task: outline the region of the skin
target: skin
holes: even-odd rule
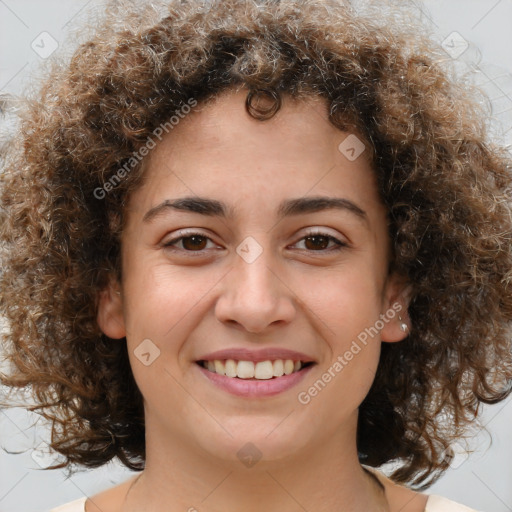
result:
[[[386,222],[386,210],[379,197],[374,173],[364,152],[352,162],[337,149],[348,135],[329,123],[324,101],[313,97],[297,102],[285,96],[280,112],[264,122],[250,118],[244,107],[247,90],[224,92],[212,102],[196,108],[174,128],[150,154],[145,163],[145,181],[129,200],[122,240],[122,283],[113,282],[100,295],[98,322],[106,336],[127,341],[134,376],[145,400],[147,469],[127,482],[87,500],[86,512],[185,511],[232,512],[326,510],[360,511],[365,510],[424,511],[426,497],[384,479],[385,495],[372,477],[363,471],[357,457],[356,432],[358,408],[374,380],[382,342],[399,342],[406,336],[396,315],[306,406],[298,402],[297,393],[308,389],[351,345],[358,335],[398,303],[405,322],[407,301],[405,283],[397,276],[388,274],[390,246]],[[218,388],[201,374],[195,361],[205,354],[228,347],[246,348],[281,347],[306,353],[317,362],[300,384],[276,396],[261,398],[236,397]],[[327,209],[278,219],[277,207],[284,200],[306,197],[323,196],[346,198],[365,212],[364,218],[347,209]],[[187,196],[199,196],[225,202],[234,215],[224,218],[165,208],[150,221],[143,220],[147,212],[162,202]],[[250,264],[236,253],[237,246],[249,235],[258,243],[263,252]],[[160,356],[146,367],[133,352],[147,338],[160,350]],[[236,453],[249,442],[258,448],[262,459],[248,469]],[[163,246],[182,235],[181,228],[206,236],[198,249],[188,240]],[[340,248],[331,240],[316,245],[306,238],[315,228],[345,244]]]

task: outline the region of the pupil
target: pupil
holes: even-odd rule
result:
[[[328,245],[329,242],[328,237],[320,235],[312,235],[314,236],[310,236],[306,237],[306,246],[308,242],[309,241],[313,241],[312,246],[314,247],[309,247],[307,248],[320,249],[325,249]]]
[[[183,246],[187,249],[203,249],[206,241],[205,237],[201,236],[190,236],[183,239]]]

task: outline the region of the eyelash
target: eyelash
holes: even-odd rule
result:
[[[329,249],[322,249],[316,250],[300,249],[312,253],[327,253],[336,252],[344,249],[349,246],[347,243],[343,242],[329,234],[319,231],[312,231],[305,234],[299,241],[301,241],[309,237],[316,236],[326,237],[330,241],[334,242],[337,247],[332,247]],[[201,237],[213,242],[211,238],[200,232],[185,232],[180,236],[166,242],[162,247],[176,251],[181,251],[192,254],[196,253],[198,256],[204,254],[205,249],[195,251],[173,247],[173,245],[182,240],[196,236]]]

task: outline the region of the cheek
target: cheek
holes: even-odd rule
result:
[[[352,354],[349,361],[344,353],[340,355],[341,361],[336,357],[323,371],[317,378],[309,383],[309,387],[300,390],[298,395],[299,407],[304,407],[307,412],[308,420],[311,426],[327,435],[335,435],[340,426],[347,423],[347,419],[353,417],[368,393],[374,380],[375,373],[378,362],[379,351],[366,346],[359,353],[348,352]]]
[[[137,385],[145,399],[152,409],[162,407],[160,400],[167,389],[172,395],[172,402],[178,407],[182,406],[184,398],[180,391],[181,369],[180,360],[183,346],[190,334],[198,324],[198,317],[207,314],[208,302],[208,292],[212,290],[218,280],[209,275],[173,269],[167,265],[151,265],[147,264],[125,275],[130,276],[123,285],[128,299],[125,303],[125,314],[127,330],[127,341],[131,367]]]
[[[352,271],[334,273],[323,277],[317,276],[302,281],[304,285],[304,303],[314,315],[310,315],[315,321],[324,343],[328,345],[330,353],[327,359],[322,363],[321,378],[329,389],[323,397],[329,402],[336,401],[342,396],[343,400],[357,406],[366,395],[373,381],[379,360],[381,343],[379,331],[376,327],[381,311],[381,292],[372,273],[359,273]]]
[[[127,300],[125,304],[125,318],[128,345],[132,354],[144,339],[149,339],[161,352],[160,362],[165,361],[166,366],[175,367],[179,362],[182,347],[191,333],[206,316],[212,308],[211,299],[214,295],[216,286],[222,278],[222,273],[208,271],[198,268],[185,270],[174,268],[167,264],[152,265],[148,263],[125,275],[129,276],[124,285]]]
[[[326,331],[341,343],[358,336],[364,329],[373,325],[379,317],[381,306],[381,290],[372,270],[358,272],[356,268],[347,268],[322,274],[318,273],[298,278],[300,289],[300,299],[323,323]]]

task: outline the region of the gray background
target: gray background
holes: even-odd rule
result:
[[[495,122],[492,127],[496,138],[507,144],[512,142],[512,0],[428,0],[412,2],[425,23],[433,29],[438,42],[446,41],[447,58],[453,59],[461,76],[482,86],[491,100],[489,104]],[[40,468],[55,459],[44,451],[44,440],[49,438],[47,430],[35,414],[30,414],[21,409],[0,410],[0,447],[19,454],[8,454],[0,449],[0,512],[41,512],[84,495],[91,495],[126,479],[132,474],[117,463],[95,470],[86,470],[66,480],[62,471],[45,471]],[[99,0],[0,0],[0,94],[16,95],[26,88],[38,87],[37,68],[53,58],[47,54],[58,44],[56,55],[69,53],[73,46],[71,28],[79,25],[84,15],[101,6]],[[474,452],[470,456],[458,455],[446,475],[427,492],[440,494],[482,511],[504,512],[512,510],[512,399],[500,404],[484,408],[481,422],[490,434],[480,431],[468,439],[469,446]],[[8,115],[0,128],[0,144],[5,137]],[[453,53],[464,48],[467,43],[469,47],[460,56]],[[469,79],[464,73],[473,70]],[[35,446],[40,446],[39,450],[31,450]]]

